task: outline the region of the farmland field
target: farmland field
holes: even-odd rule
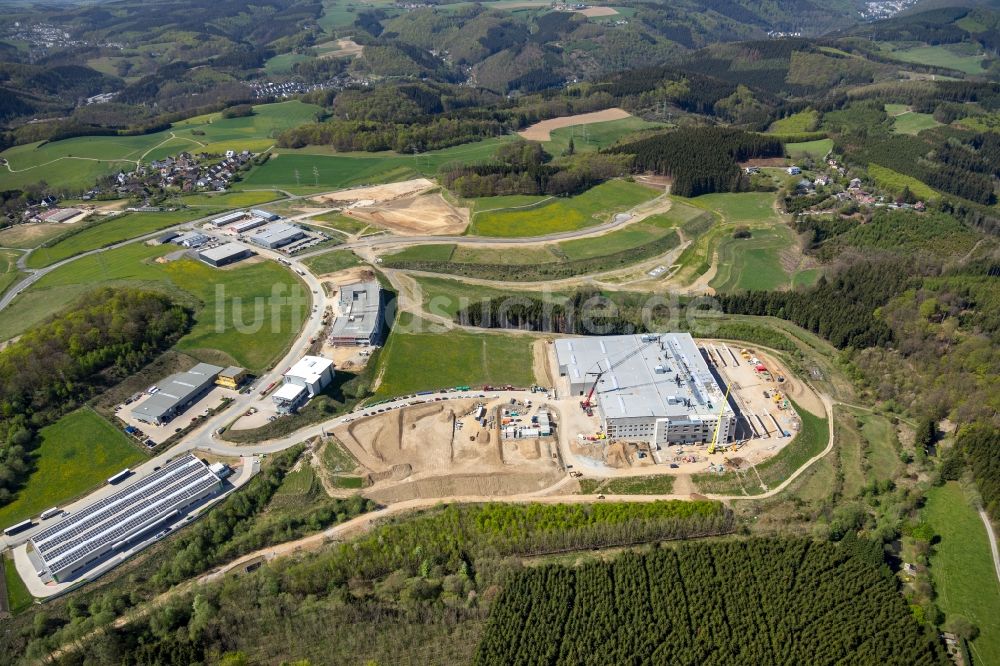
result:
[[[273,261],[247,261],[221,271],[194,260],[184,259],[158,264],[155,259],[176,250],[173,246],[147,246],[143,244],[130,245],[80,258],[49,273],[11,303],[0,322],[0,339],[7,339],[21,333],[74,301],[85,292],[98,286],[127,284],[165,291],[182,303],[194,309],[196,322],[192,330],[179,341],[177,348],[201,360],[233,362],[255,372],[263,370],[278,358],[298,332],[308,307],[308,297],[297,278]],[[267,301],[272,295],[297,302],[278,302],[271,307]],[[301,306],[297,301],[296,293],[301,294]]]
[[[36,515],[42,511],[78,496],[103,483],[108,476],[147,458],[138,448],[129,443],[128,438],[89,408],[81,408],[63,417],[55,423],[42,429],[39,433],[40,444],[31,454],[36,468],[30,475],[27,485],[18,492],[14,501],[0,508],[0,526],[6,527]]]
[[[781,265],[780,254],[782,250],[794,244],[794,235],[788,227],[781,225],[775,227],[753,229],[751,239],[736,239],[731,236],[725,238],[718,244],[719,266],[715,277],[710,284],[718,292],[745,290],[771,290],[789,286],[789,276]]]
[[[450,331],[446,333],[403,333],[394,328],[379,359],[380,368],[384,373],[376,392],[376,396],[389,397],[421,391],[467,385],[472,386],[485,384],[500,385],[509,383],[516,386],[529,386],[535,382],[532,366],[532,344],[535,338],[487,333],[475,334],[462,331]],[[409,324],[410,317],[399,317],[406,320]],[[445,358],[449,359],[447,363],[440,362]]]
[[[901,104],[885,104],[885,110],[893,120],[893,131],[897,133],[912,134],[914,135],[926,129],[930,129],[940,125],[931,114],[925,113],[918,113],[911,110],[909,106]]]
[[[661,123],[646,121],[640,118],[631,117],[622,119],[556,129],[550,132],[550,140],[543,143],[545,150],[554,156],[561,156],[566,150],[572,137],[575,152],[589,152],[598,150],[613,144],[621,138],[638,131],[667,127]]]
[[[984,525],[970,503],[970,497],[958,482],[949,482],[929,491],[923,516],[941,539],[934,547],[930,559],[930,570],[937,595],[935,602],[944,613],[947,623],[960,615],[980,629],[980,635],[969,644],[975,663],[990,664],[1000,663],[1000,588],[991,557],[989,542]]]
[[[314,216],[308,219],[309,223],[339,231],[349,235],[353,235],[359,233],[364,230],[369,226],[366,222],[359,221],[345,216],[338,212]]]
[[[733,222],[751,221],[755,222],[768,220],[777,217],[774,208],[775,194],[766,192],[750,192],[746,193],[720,193],[703,195],[692,199],[681,199],[697,206],[716,211],[728,221]]]
[[[983,74],[982,63],[984,59],[984,55],[964,55],[956,53],[945,45],[936,45],[932,46],[920,46],[896,50],[891,50],[887,53],[890,57],[907,62],[951,69],[972,75]]]
[[[310,271],[317,275],[322,275],[336,272],[348,268],[360,265],[362,262],[354,253],[349,250],[333,250],[322,254],[303,259],[302,263],[308,267]]]
[[[43,180],[56,189],[82,190],[94,185],[98,177],[122,170],[132,170],[138,162],[162,158],[185,150],[218,152],[247,149],[260,151],[273,144],[273,135],[277,132],[312,120],[319,108],[295,100],[276,104],[256,105],[254,116],[225,119],[218,112],[188,119],[173,125],[171,129],[145,135],[77,137],[48,143],[33,143],[13,147],[0,153],[8,162],[13,173],[5,169],[0,172],[0,189],[16,188]]]
[[[607,222],[613,214],[623,212],[657,196],[656,190],[632,182],[616,180],[604,183],[573,197],[554,199],[535,207],[519,210],[485,212],[474,217],[469,231],[470,235],[501,237],[514,237],[533,236],[580,229]]]
[[[211,214],[212,210],[200,209],[169,212],[145,213],[131,213],[98,222],[61,240],[57,240],[49,246],[36,248],[28,258],[27,263],[28,268],[41,268],[78,254],[140,236]],[[74,231],[71,227],[68,231]]]
[[[285,198],[282,194],[276,191],[231,191],[223,193],[203,193],[179,197],[175,200],[180,204],[188,206],[207,206],[227,209],[255,206]]]
[[[787,143],[785,146],[787,155],[794,159],[800,158],[808,156],[816,160],[821,159],[827,155],[833,148],[833,139],[820,139],[818,140],[795,143]]]
[[[29,249],[35,247],[66,232],[69,228],[63,224],[56,224],[32,223],[30,224],[20,224],[0,230],[0,247]]]
[[[902,192],[904,188],[908,188],[915,196],[926,201],[934,200],[940,197],[936,191],[918,179],[894,171],[876,164],[868,164],[868,173],[876,182],[878,186],[897,194]]]
[[[489,158],[500,144],[512,139],[508,137],[500,137],[412,156],[388,152],[337,154],[321,147],[312,147],[296,151],[281,150],[262,166],[255,169],[242,183],[245,188],[277,187],[298,194],[308,194],[340,189],[356,185],[385,183],[409,179],[421,175],[434,176],[443,164],[458,161],[478,162]]]

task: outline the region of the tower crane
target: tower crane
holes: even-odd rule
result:
[[[722,416],[728,403],[729,393],[730,395],[731,384],[727,384],[726,394],[720,409],[717,425],[713,437],[713,439],[708,449],[708,454],[712,454],[716,452],[719,434],[721,427]]]
[[[597,371],[586,372],[586,375],[595,377],[594,381],[589,390],[585,398],[581,402],[579,406],[591,416],[593,404],[592,399],[598,384],[604,375],[612,370],[628,359],[642,352],[652,343],[657,339],[652,339],[642,343],[640,346],[624,355],[613,363],[609,363],[608,368],[602,368],[599,360],[596,365]]]

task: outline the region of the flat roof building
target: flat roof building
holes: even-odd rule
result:
[[[168,521],[174,519],[222,490],[222,481],[195,455],[187,454],[116,492],[77,511],[31,538],[33,550],[29,555],[40,574],[46,573],[58,582],[75,579],[123,549],[140,536]]]
[[[370,280],[341,287],[338,301],[340,314],[333,323],[328,337],[332,343],[345,345],[356,344],[363,345],[374,344],[380,339],[384,322],[384,316],[381,297],[382,291],[378,281]]]
[[[169,376],[157,384],[158,390],[133,408],[131,413],[134,418],[142,422],[160,425],[171,420],[203,396],[214,384],[216,378],[223,369],[219,366],[204,363],[200,363],[187,371]]]
[[[229,366],[220,372],[215,381],[216,385],[235,390],[244,382],[247,376],[247,371],[243,368],[236,366]]]
[[[239,221],[243,219],[248,215],[243,211],[238,211],[229,213],[213,219],[210,223],[217,228],[221,228]]]
[[[209,241],[208,237],[196,231],[190,231],[175,237],[172,241],[173,243],[190,248],[200,247]]]
[[[254,216],[247,219],[243,220],[229,226],[228,230],[237,234],[241,234],[264,225],[266,221],[258,217]]]
[[[201,251],[198,254],[199,259],[205,263],[215,267],[220,267],[240,260],[250,256],[251,252],[249,248],[240,243],[234,242],[229,242],[220,246]]]
[[[283,375],[284,384],[292,384],[306,388],[310,397],[314,396],[322,391],[332,380],[334,375],[333,364],[331,360],[317,356],[305,356],[297,362]]]
[[[716,380],[690,334],[684,333],[586,337],[555,340],[555,349],[560,376],[568,378],[571,394],[585,396],[597,379],[593,398],[604,429],[609,438],[648,442],[654,446],[712,441],[719,426],[719,442],[730,441],[736,426],[736,414],[726,401],[724,388]]]
[[[272,222],[281,218],[276,214],[262,209],[250,209],[250,214],[259,218],[267,222]]]
[[[293,412],[299,407],[306,402],[310,394],[307,388],[294,383],[289,382],[281,385],[271,396],[272,399],[279,413],[285,414]]]
[[[276,249],[306,236],[303,230],[293,225],[285,223],[275,223],[265,227],[255,234],[250,237],[250,241],[262,247],[270,249]]]

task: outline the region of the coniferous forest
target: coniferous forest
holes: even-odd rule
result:
[[[511,664],[595,665],[618,664],[723,664],[730,665],[858,663],[909,666],[949,663],[933,633],[918,623],[895,588],[894,578],[877,558],[865,557],[865,549],[796,539],[759,540],[734,542],[689,543],[644,554],[626,553],[615,560],[571,568],[555,565],[526,569],[510,578],[497,600],[474,661],[477,666],[505,666]]]

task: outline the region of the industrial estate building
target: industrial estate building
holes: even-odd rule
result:
[[[174,238],[172,242],[178,245],[190,248],[195,248],[205,244],[210,240],[207,236],[195,231],[189,231]]]
[[[220,228],[236,222],[245,218],[246,214],[242,211],[238,211],[229,213],[213,219],[211,223],[215,227]]]
[[[158,425],[168,422],[198,400],[214,385],[216,378],[224,368],[206,363],[199,363],[188,371],[168,376],[158,384],[155,392],[132,409],[132,416],[139,421]]]
[[[123,549],[139,537],[183,514],[222,490],[221,477],[193,455],[189,454],[167,464],[162,468],[117,492],[87,506],[31,538],[29,556],[40,575],[50,575],[57,583],[75,579]]]
[[[249,238],[250,242],[268,249],[276,249],[288,244],[305,236],[305,232],[300,228],[290,224],[280,222],[266,226]]]
[[[235,390],[246,380],[247,374],[246,369],[236,366],[229,366],[220,372],[215,381],[216,385]]]
[[[646,442],[654,446],[712,441],[719,427],[718,442],[730,442],[735,430],[736,415],[726,400],[724,388],[717,382],[691,336],[686,333],[590,337],[555,340],[555,349],[560,376],[567,377],[572,394],[586,396],[594,387],[594,401],[607,437]]]
[[[303,404],[310,398],[318,394],[332,382],[334,374],[333,364],[331,360],[316,356],[305,356],[291,367],[283,376],[283,385],[272,394],[272,399],[280,412],[285,413],[293,411]]]
[[[240,260],[249,257],[252,253],[248,247],[240,243],[234,242],[229,242],[220,246],[201,251],[198,254],[199,259],[205,263],[215,267],[220,267]]]
[[[265,222],[269,222],[274,221],[280,219],[278,215],[274,213],[261,209],[250,209],[249,214],[255,217],[261,219]]]
[[[238,235],[259,227],[265,225],[266,221],[257,217],[252,217],[248,219],[242,219],[233,224],[228,227],[229,231]]]
[[[346,345],[363,345],[376,344],[380,339],[383,327],[384,317],[381,299],[382,291],[378,281],[372,280],[341,287],[338,302],[340,314],[333,323],[328,337],[333,344]]]

